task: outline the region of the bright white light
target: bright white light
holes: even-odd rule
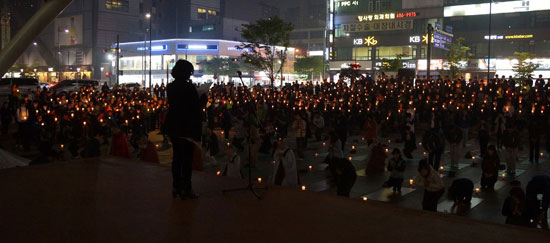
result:
[[[67,29],[65,29],[64,32],[67,33],[70,31]]]
[[[313,56],[323,56],[323,51],[309,51],[309,55],[310,57]]]
[[[519,1],[493,2],[491,11],[490,10],[490,3],[474,4],[453,6],[449,6],[444,8],[444,17],[466,16],[483,15],[488,15],[489,13],[496,14],[510,13],[535,11],[550,10],[550,5],[547,0],[530,0],[528,1],[523,0]]]
[[[148,13],[144,16],[149,19],[150,17],[151,19],[151,14],[149,13]]]
[[[193,50],[206,50],[207,48],[207,46],[205,45],[190,45],[189,44],[188,49]]]
[[[36,46],[37,46],[37,42],[33,42],[33,45]]]

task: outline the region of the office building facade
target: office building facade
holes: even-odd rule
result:
[[[464,44],[471,48],[472,57],[468,61],[461,64],[470,77],[486,75],[487,71],[508,76],[513,74],[512,69],[515,61],[508,58],[516,52],[533,52],[538,57],[535,61],[542,65],[536,72],[546,76],[550,54],[547,50],[550,35],[545,33],[543,26],[547,24],[550,7],[544,0],[527,0],[495,1],[491,4],[486,0],[469,0],[465,1],[447,0],[431,0],[427,1],[409,0],[331,0],[328,11],[332,19],[327,26],[330,30],[329,41],[331,68],[333,74],[351,63],[357,62],[365,73],[373,73],[380,68],[383,59],[395,59],[398,55],[402,56],[404,68],[416,69],[419,74],[424,74],[427,67],[427,28],[430,24],[434,29],[431,67],[432,73],[436,75],[449,69],[449,62],[445,60],[448,44],[460,37],[464,38]],[[489,17],[491,17],[491,26],[489,26]],[[489,43],[492,47],[489,54]]]

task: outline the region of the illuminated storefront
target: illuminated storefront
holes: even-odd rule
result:
[[[243,53],[251,50],[244,50],[236,47],[242,42],[219,40],[195,39],[169,39],[152,41],[151,58],[149,56],[149,42],[137,42],[121,43],[121,52],[123,56],[120,60],[120,69],[123,74],[119,77],[120,83],[140,83],[148,85],[149,75],[149,70],[151,67],[152,79],[152,85],[170,82],[171,78],[170,71],[177,60],[182,59],[187,60],[195,66],[195,73],[193,80],[200,83],[215,80],[214,75],[204,73],[204,63],[216,57],[228,58],[233,59],[240,60]],[[267,77],[260,72],[253,73],[244,73],[244,81],[250,83],[266,83]],[[283,76],[288,77],[293,73],[294,55],[287,55],[287,60],[283,67]],[[238,81],[237,77],[220,77],[220,81]],[[294,53],[296,49],[289,47],[287,53]],[[280,47],[276,47],[277,52],[285,49]],[[113,64],[113,70],[116,70]]]
[[[328,38],[329,46],[330,68],[333,73],[339,71],[343,65],[358,62],[363,73],[374,73],[381,65],[384,59],[394,59],[399,55],[403,59],[404,67],[416,69],[419,74],[424,74],[427,66],[426,53],[428,40],[427,29],[428,23],[434,27],[435,32],[431,39],[433,44],[431,69],[436,74],[444,74],[449,65],[446,60],[447,44],[460,37],[464,38],[464,44],[471,48],[472,59],[462,65],[473,77],[490,69],[492,73],[512,75],[511,67],[498,60],[507,60],[517,52],[532,52],[541,60],[550,59],[550,33],[546,30],[550,23],[550,5],[547,0],[527,0],[493,1],[491,12],[492,27],[489,32],[489,0],[445,1],[443,5],[429,2],[416,3],[412,1],[390,0],[379,1],[365,0],[329,0],[329,34]],[[478,60],[485,60],[488,64],[489,40],[491,44],[491,60],[495,59],[496,65],[478,65]],[[546,77],[550,77],[542,64],[534,75],[542,74]]]

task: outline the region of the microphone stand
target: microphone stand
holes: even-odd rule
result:
[[[245,191],[249,191],[253,193],[253,195],[255,195],[257,199],[262,199],[260,195],[256,192],[256,189],[260,189],[267,190],[267,186],[263,188],[255,188],[252,179],[251,162],[251,148],[252,150],[251,141],[251,125],[249,125],[248,130],[247,144],[248,148],[248,184],[246,187],[222,190],[222,193],[230,192]],[[243,72],[239,71],[237,73],[239,76],[242,85],[251,100],[250,99],[251,104],[254,108],[252,109],[256,109],[256,103],[252,100],[252,96],[250,91],[246,89],[246,87],[244,84],[242,77],[242,73]],[[250,114],[250,109],[249,112]]]

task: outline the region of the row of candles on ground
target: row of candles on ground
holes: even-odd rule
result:
[[[258,183],[262,183],[263,179],[260,177],[257,178]],[[306,190],[306,186],[304,185],[302,185],[301,188],[302,191],[305,191]],[[217,171],[216,174],[218,176],[222,175],[221,174],[221,171]]]

